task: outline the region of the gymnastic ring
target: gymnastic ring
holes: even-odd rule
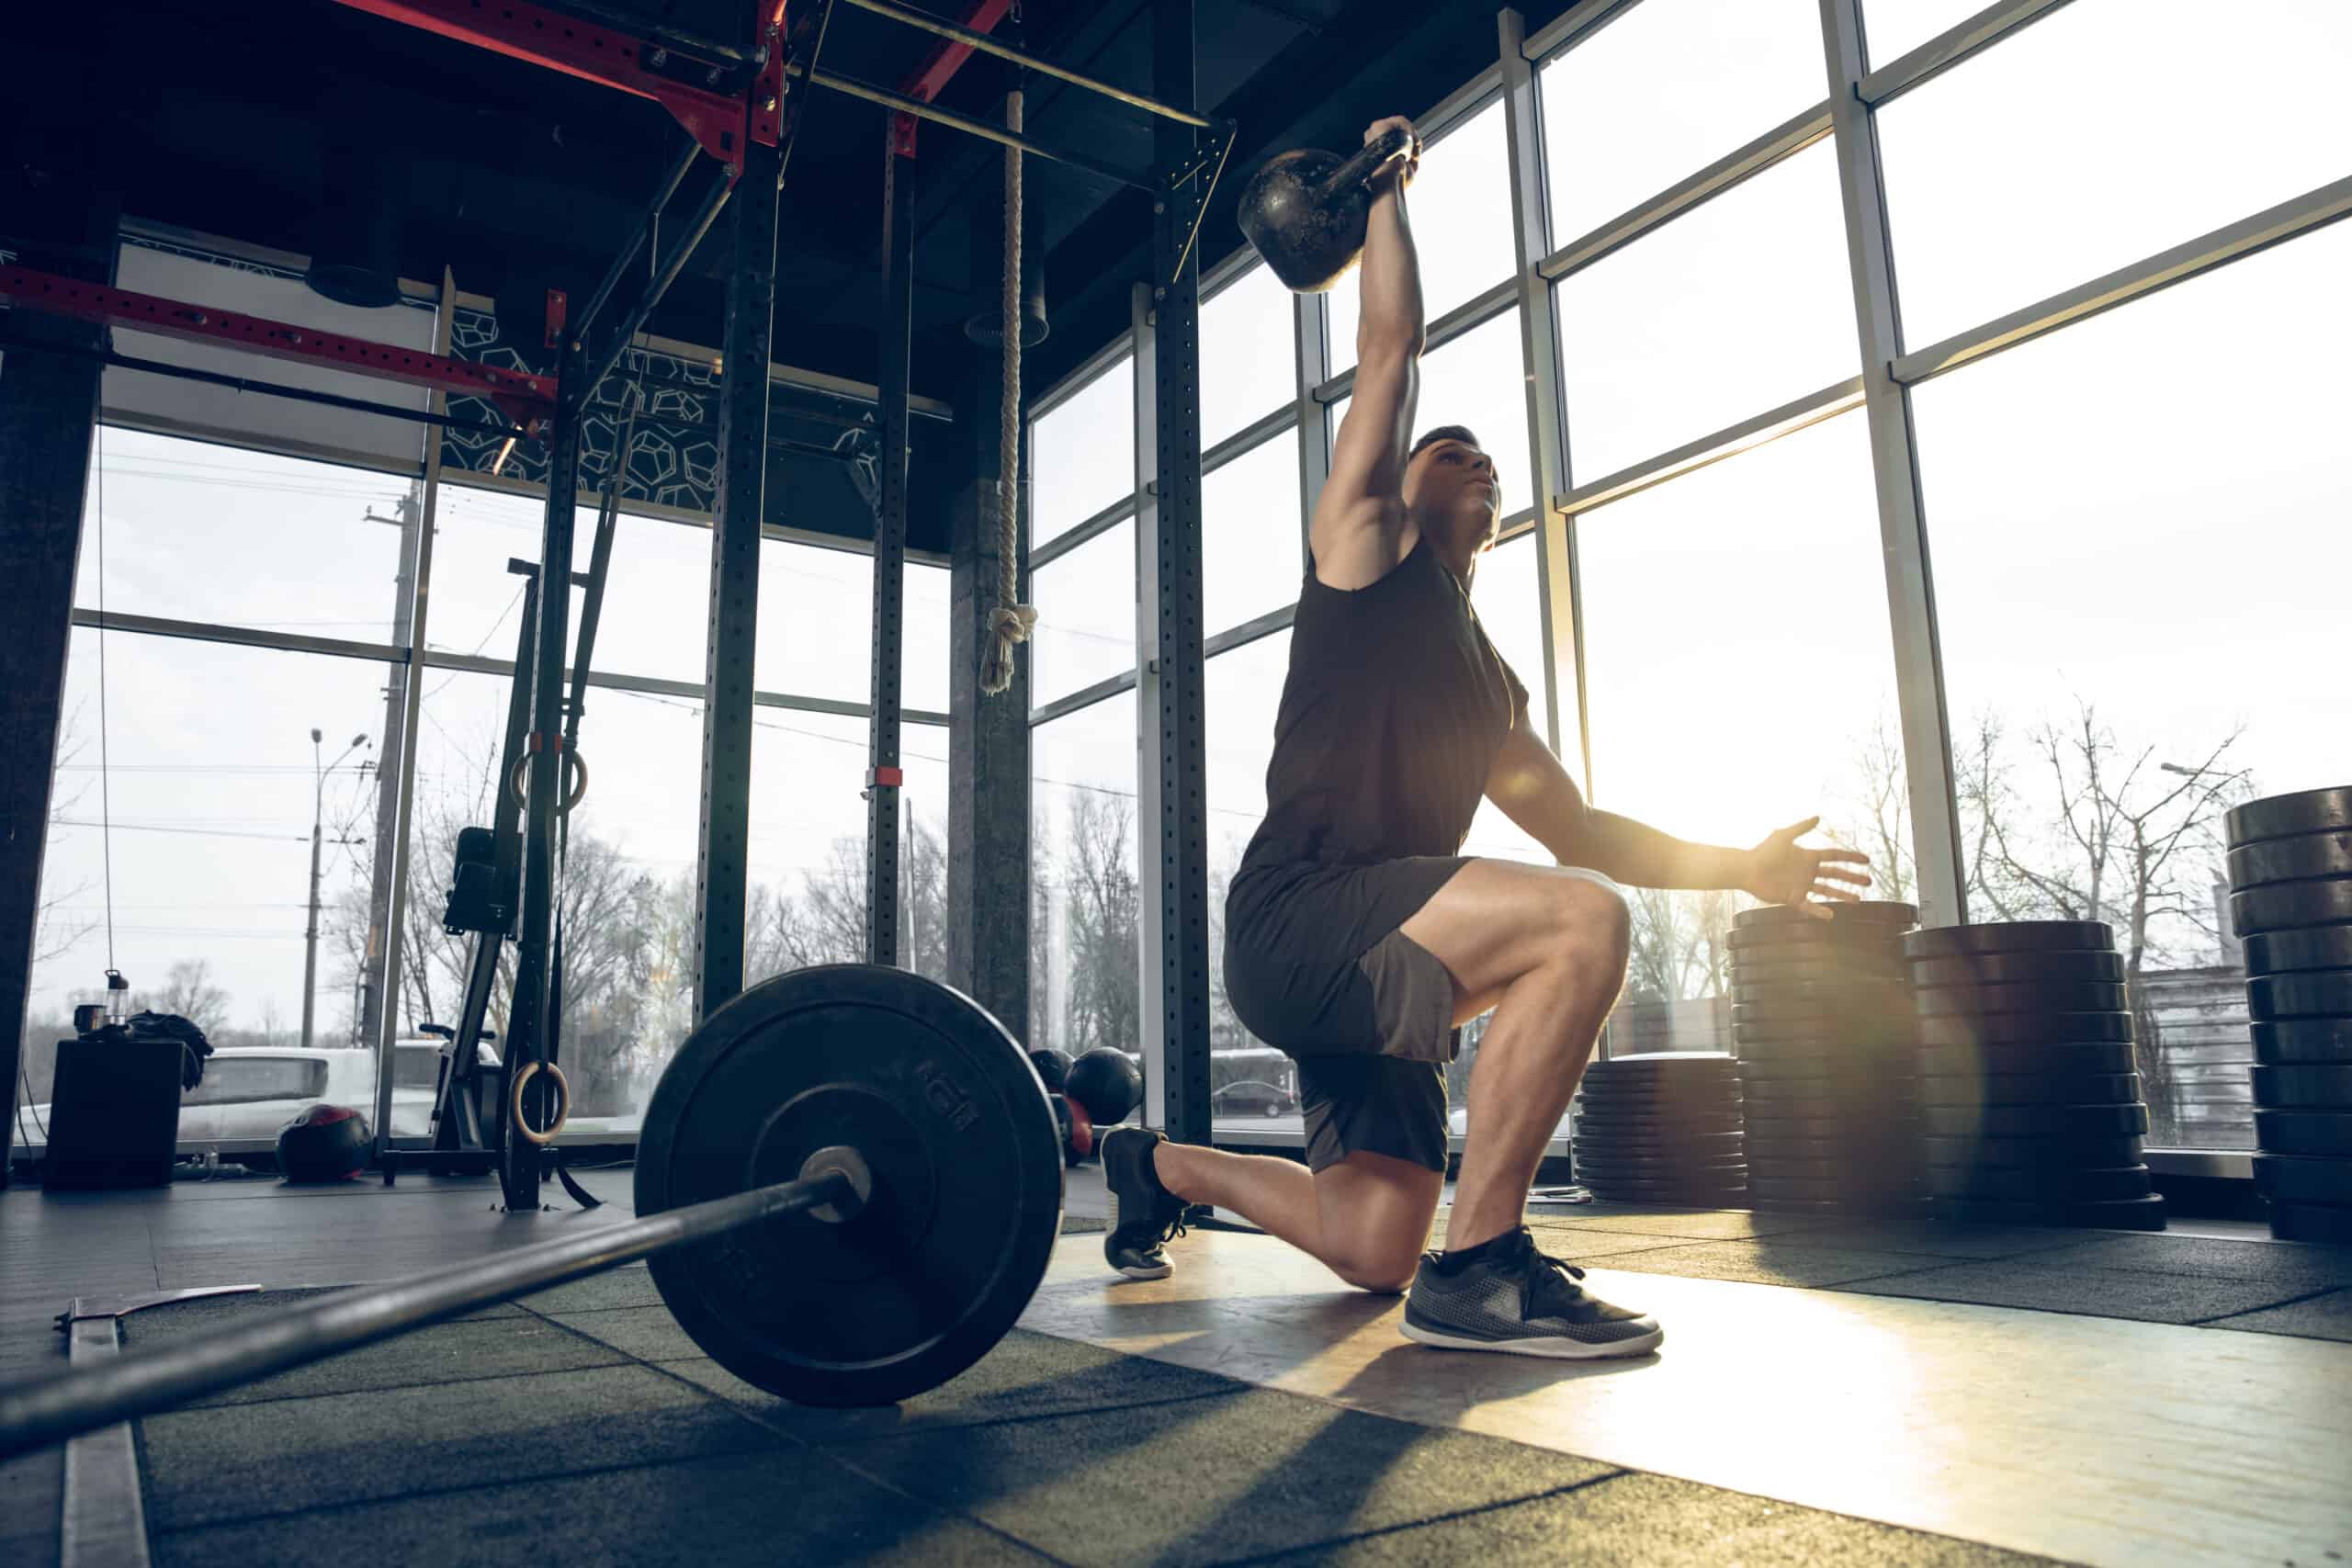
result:
[[[558,815],[567,815],[584,798],[589,780],[588,767],[583,757],[576,749],[561,754],[569,771],[571,787],[567,795],[558,806]],[[531,757],[526,754],[517,758],[508,778],[509,790],[518,805],[528,805],[525,784]]]
[[[568,1122],[570,1100],[568,1083],[560,1069],[553,1064],[533,1061],[526,1064],[515,1078],[510,1095],[512,1115],[515,1130],[528,1142],[542,1146],[548,1145]],[[545,1071],[557,1092],[557,1111],[551,1125],[543,1131],[532,1128],[523,1111],[523,1091],[534,1076]]]

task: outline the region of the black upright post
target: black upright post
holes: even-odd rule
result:
[[[17,348],[0,360],[0,1186],[6,1186],[32,968],[40,926],[40,891],[62,710],[85,492],[100,388],[100,365],[89,358]],[[111,201],[94,199],[86,172],[14,158],[3,182],[8,227],[28,266],[93,281],[112,282],[115,217]],[[10,312],[12,332],[26,340],[81,350],[99,345],[103,329],[22,309]]]
[[[550,1037],[557,817],[571,772],[559,748],[563,731],[563,681],[569,645],[569,617],[582,417],[587,395],[587,362],[582,339],[566,333],[559,363],[559,390],[552,419],[533,655],[526,794],[523,813],[523,873],[516,975],[503,1055],[507,1067],[503,1098],[501,1183],[509,1210],[537,1210],[541,1167],[539,1145],[524,1137],[513,1123],[516,1088],[528,1067],[547,1062]],[[499,786],[511,788],[512,773]]]
[[[914,170],[912,161],[898,154],[895,128],[884,120],[884,290],[880,328],[883,349],[877,384],[882,429],[881,468],[873,560],[872,682],[869,761],[866,958],[873,964],[890,965],[899,963],[899,816],[902,795],[900,683],[903,639],[904,563],[908,497],[908,455],[912,289]]]
[[[1157,203],[1150,288],[1156,496],[1148,512],[1152,526],[1138,542],[1145,612],[1155,622],[1157,671],[1141,679],[1145,790],[1140,806],[1157,818],[1146,840],[1159,851],[1143,858],[1159,872],[1157,905],[1158,1032],[1163,1054],[1159,1111],[1171,1139],[1204,1145],[1211,1140],[1207,877],[1205,807],[1198,250],[1188,243],[1207,181],[1198,175]],[[1194,0],[1163,0],[1154,6],[1154,96],[1181,109],[1193,107],[1195,94]],[[1196,131],[1173,120],[1156,120],[1157,168],[1169,172],[1187,164],[1196,148]]]
[[[743,988],[755,646],[761,532],[764,517],[772,321],[781,162],[776,148],[749,144],[734,193],[719,404],[719,462],[714,523],[697,886],[695,1006],[698,1021],[735,997]]]
[[[994,355],[983,351],[969,357],[970,373],[956,402],[960,469],[967,476],[951,512],[951,631],[947,903],[947,980],[995,1015],[1019,1039],[1031,1038],[1030,660],[1026,648],[1016,648],[1009,689],[991,695],[981,691],[981,671],[994,641],[994,615],[1000,602],[1002,558],[1000,506],[1001,375]],[[975,293],[991,297],[998,282],[1001,236],[986,220],[977,225],[972,250]],[[1028,600],[1028,578],[1023,570],[1017,583],[1018,598]]]

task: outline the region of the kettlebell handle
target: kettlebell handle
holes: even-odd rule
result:
[[[1332,172],[1321,186],[1322,194],[1327,199],[1365,184],[1380,168],[1397,158],[1409,155],[1417,143],[1417,136],[1402,129],[1392,129],[1372,142],[1366,144]]]

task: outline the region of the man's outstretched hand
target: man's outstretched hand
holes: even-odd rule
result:
[[[1809,850],[1795,841],[1818,827],[1820,818],[1816,816],[1776,831],[1748,852],[1748,873],[1740,889],[1767,903],[1798,905],[1815,918],[1825,920],[1833,918],[1831,902],[1858,900],[1859,890],[1869,886],[1871,880],[1867,869],[1869,858],[1859,852],[1837,848]]]

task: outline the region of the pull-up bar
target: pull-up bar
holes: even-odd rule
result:
[[[1023,67],[1088,89],[1149,112],[1198,128],[1208,129],[1215,123],[1206,118],[1106,84],[1027,54],[986,34],[887,0],[848,0],[857,7],[958,42],[975,50],[1018,63]]]

